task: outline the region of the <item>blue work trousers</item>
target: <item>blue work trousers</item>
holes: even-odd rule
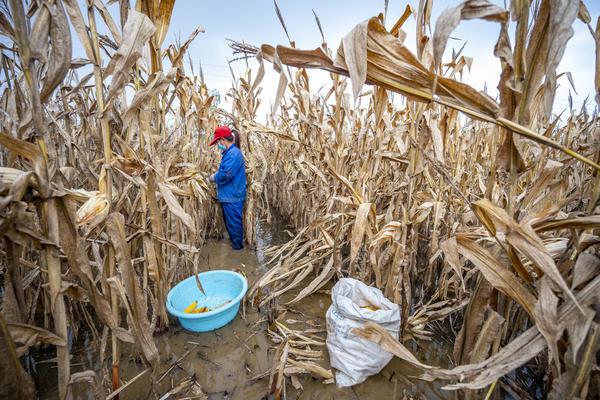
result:
[[[243,225],[243,210],[244,204],[243,200],[238,202],[225,202],[221,203],[226,228],[229,234],[232,245],[232,248],[238,250],[243,248],[243,238],[244,234]]]

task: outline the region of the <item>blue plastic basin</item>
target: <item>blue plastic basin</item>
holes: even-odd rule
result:
[[[166,306],[169,313],[178,318],[180,323],[185,329],[196,332],[203,332],[215,330],[224,326],[234,319],[238,312],[240,304],[247,290],[247,279],[239,273],[223,270],[215,270],[197,274],[200,280],[206,296],[201,293],[197,286],[196,281],[193,275],[179,283],[168,292]],[[194,301],[198,301],[198,307],[206,306],[210,309],[219,307],[208,312],[195,314],[185,313],[185,309]]]

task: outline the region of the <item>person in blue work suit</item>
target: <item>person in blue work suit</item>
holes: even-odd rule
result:
[[[246,185],[245,162],[239,146],[239,133],[231,131],[229,127],[225,126],[219,126],[215,130],[213,139],[209,146],[217,145],[222,154],[222,158],[218,171],[209,178],[217,185],[217,198],[222,207],[225,225],[230,237],[233,249],[239,250],[243,248],[243,209],[246,196]]]

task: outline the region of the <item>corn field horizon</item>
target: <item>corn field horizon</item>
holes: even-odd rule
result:
[[[310,49],[299,49],[288,34],[285,19],[276,2],[273,23],[283,27],[289,44],[229,42],[234,62],[255,57],[259,67],[237,76],[227,94],[228,109],[216,104],[210,83],[185,66],[192,65],[188,47],[204,30],[188,26],[189,37],[171,44],[166,39],[175,0],[104,1],[100,0],[0,1],[0,33],[9,43],[1,45],[0,146],[0,391],[7,398],[32,398],[37,390],[23,363],[26,355],[39,348],[55,350],[59,398],[72,398],[76,387],[91,387],[95,398],[114,398],[127,392],[120,365],[125,348],[133,348],[155,398],[163,398],[154,380],[162,374],[156,337],[177,323],[164,308],[168,291],[179,281],[202,270],[201,246],[224,232],[210,176],[220,159],[208,145],[216,125],[229,124],[240,132],[248,179],[244,229],[246,244],[256,246],[256,224],[277,212],[294,233],[289,241],[266,250],[268,271],[250,288],[245,306],[277,311],[285,293],[295,305],[343,277],[353,277],[379,289],[402,310],[400,341],[378,325],[370,322],[352,333],[374,342],[418,371],[418,379],[441,382],[449,398],[515,398],[592,399],[600,395],[599,347],[600,343],[600,18],[593,22],[584,0],[512,0],[504,7],[485,0],[467,0],[431,19],[432,0],[420,0],[418,8],[407,6],[398,21],[386,21],[385,11],[358,24],[338,43],[326,43],[318,15],[313,14],[323,40]],[[559,115],[553,114],[560,63],[576,22],[585,24],[595,41],[595,77],[591,77],[595,103]],[[462,81],[463,71],[478,60],[453,50],[451,59],[442,57],[457,25],[477,18],[499,27],[493,53],[503,72],[497,78],[498,98],[493,98]],[[293,346],[309,337],[287,330],[276,317],[267,326],[279,340],[267,384],[273,399],[285,398],[285,381],[303,373],[328,383],[330,367],[300,358],[314,350]],[[69,346],[84,330],[97,342],[99,370],[74,371]],[[435,341],[437,335],[449,336],[453,351],[448,365],[429,365],[410,349]],[[259,123],[258,112],[265,97],[262,86],[267,67],[278,72],[278,87],[267,119]],[[514,376],[526,367],[542,388],[542,394],[527,393]],[[403,25],[409,17],[416,20],[416,53],[409,50]],[[316,92],[309,71],[317,69],[330,73],[330,85]],[[182,396],[203,393],[199,383],[193,379],[181,383]],[[81,44],[86,58],[73,58],[73,42]],[[108,6],[118,9],[116,21]]]

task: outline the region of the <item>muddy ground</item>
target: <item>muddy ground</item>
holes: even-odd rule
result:
[[[183,330],[174,318],[168,331],[156,336],[162,362],[159,377],[152,377],[150,373],[144,374],[120,393],[120,399],[146,399],[152,396],[153,386],[162,395],[193,377],[211,400],[224,399],[248,400],[269,398],[269,371],[272,366],[276,346],[271,342],[267,332],[268,325],[266,310],[259,310],[246,304],[232,323],[213,332],[203,333],[194,333]],[[285,385],[286,399],[403,399],[405,394],[412,398],[425,399],[448,399],[451,393],[440,390],[440,385],[428,383],[412,378],[417,372],[395,357],[381,373],[352,388],[340,389],[333,384],[323,384],[323,380],[314,378],[308,374],[297,375],[302,389],[295,389],[289,381]],[[226,240],[208,242],[202,248],[204,263],[202,270],[222,269],[237,270],[247,276],[250,286],[267,270],[262,249],[275,242],[281,242],[284,238],[282,233],[263,228],[258,230],[257,250],[233,251]],[[286,295],[279,303],[287,310],[278,318],[291,329],[298,330],[308,328],[320,330],[316,335],[326,338],[325,314],[331,303],[329,286],[290,307],[285,306],[286,299],[291,299],[300,289]],[[38,355],[31,361],[40,399],[57,399],[56,383],[56,369],[52,361],[44,360],[42,355]],[[73,372],[99,369],[97,350],[85,332],[82,338],[73,346]],[[140,362],[134,347],[123,347],[121,362],[121,380],[126,383],[146,369]],[[433,342],[422,348],[412,347],[420,359],[435,365],[448,365],[449,346]],[[74,385],[74,398],[93,399],[93,388],[88,382]],[[194,398],[186,390],[167,398]],[[330,369],[325,345],[322,349],[325,358],[319,364]]]

